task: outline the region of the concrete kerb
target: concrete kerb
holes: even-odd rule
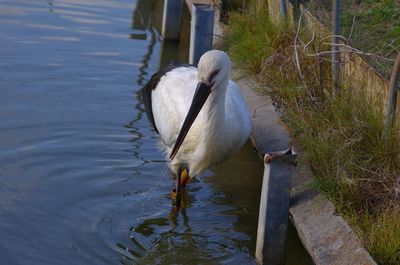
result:
[[[290,206],[289,213],[293,223],[304,246],[312,258],[316,265],[353,265],[357,264],[368,265],[376,265],[376,263],[362,245],[357,237],[350,227],[342,217],[337,215],[335,211],[335,206],[323,195],[311,189],[309,184],[313,181],[310,172],[301,172],[297,169],[292,177]],[[280,116],[275,110],[272,99],[255,91],[256,82],[249,78],[240,77],[235,81],[241,86],[243,94],[246,100],[252,114],[253,130],[251,138],[261,157],[267,153],[272,153],[290,148],[292,140],[289,131],[280,120]],[[238,76],[238,71],[234,71],[234,77]]]

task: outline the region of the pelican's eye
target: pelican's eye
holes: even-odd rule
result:
[[[214,71],[210,76],[208,81],[211,85],[212,81],[214,83],[215,82],[214,79],[216,75],[220,72],[220,69],[218,69]]]

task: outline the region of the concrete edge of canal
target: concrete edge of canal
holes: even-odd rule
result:
[[[298,169],[296,169],[291,181],[290,204],[289,214],[295,228],[304,246],[316,265],[352,265],[356,264],[371,265],[376,264],[368,252],[363,246],[354,232],[343,218],[336,213],[334,205],[323,195],[310,188],[310,184],[312,180],[312,176],[311,172],[302,172]],[[250,78],[238,76],[240,72],[233,70],[233,79],[241,86],[243,94],[247,102],[252,115],[253,129],[251,138],[261,157],[265,154],[290,149],[292,140],[289,132],[280,119],[280,115],[275,110],[272,99],[255,91],[256,82]]]

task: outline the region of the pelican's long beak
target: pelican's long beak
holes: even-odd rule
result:
[[[173,160],[184,140],[189,130],[199,113],[206,101],[211,92],[211,88],[213,84],[208,84],[201,82],[199,82],[196,89],[190,108],[180,131],[174,146],[170,155],[170,159]]]

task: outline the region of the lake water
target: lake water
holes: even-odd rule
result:
[[[177,215],[171,214],[171,192],[175,182],[158,147],[158,137],[150,127],[138,92],[156,70],[160,61],[160,45],[158,33],[150,24],[158,19],[159,15],[147,17],[148,11],[137,12],[135,1],[119,0],[0,0],[0,264],[223,264],[254,264],[255,241],[262,170],[262,166],[253,147],[248,143],[236,157],[221,165],[215,167],[188,185],[184,200],[186,208]],[[310,264],[292,231],[288,264]]]

